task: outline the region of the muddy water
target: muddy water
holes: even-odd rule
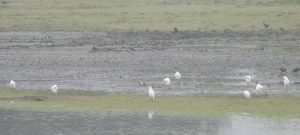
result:
[[[147,112],[143,113],[115,115],[113,114],[105,114],[90,116],[73,112],[62,112],[58,113],[50,112],[37,112],[6,110],[0,110],[0,134],[7,135],[37,135],[41,134],[46,135],[54,135],[61,134],[72,135],[83,134],[87,135],[92,134],[106,134],[110,135],[119,134],[137,134],[135,135],[144,134],[187,134],[222,135],[263,135],[267,134],[278,135],[297,135],[300,131],[300,119],[286,119],[266,118],[250,116],[245,114],[243,115],[238,115],[219,117],[198,117],[194,118],[190,117],[168,116],[162,116],[153,112],[149,114]]]
[[[244,80],[245,75],[252,75],[255,81],[261,81],[268,92],[282,92],[284,89],[282,85],[282,74],[278,68],[284,67],[288,69],[287,73],[291,83],[290,91],[299,91],[300,73],[293,73],[292,70],[299,66],[300,60],[299,45],[300,41],[297,36],[283,35],[274,38],[269,32],[261,35],[233,35],[211,34],[211,37],[202,33],[197,35],[186,33],[179,35],[152,33],[148,34],[116,33],[115,34],[107,33],[53,32],[40,33],[38,32],[2,32],[0,35],[0,86],[5,87],[10,79],[16,80],[17,88],[34,89],[49,89],[54,83],[58,85],[60,89],[72,89],[91,90],[111,92],[137,92],[142,93],[146,92],[146,87],[141,85],[143,81],[148,85],[152,85],[157,92],[163,94],[182,94],[208,92],[215,92],[236,93],[246,90],[254,90],[255,84],[251,84],[250,87],[246,87]],[[182,79],[176,81],[174,76],[175,70],[175,66],[182,75]],[[166,76],[171,78],[171,86],[165,86],[162,81]],[[288,48],[283,48],[282,45],[288,45]]]

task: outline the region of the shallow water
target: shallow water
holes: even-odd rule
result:
[[[268,134],[277,135],[296,135],[300,133],[300,119],[287,119],[267,118],[251,116],[246,114],[220,117],[190,117],[168,116],[163,116],[151,111],[143,113],[122,114],[120,115],[109,113],[104,114],[90,115],[73,112],[33,112],[27,111],[5,110],[1,109],[0,112],[0,134],[7,135],[50,135],[63,134],[72,135],[83,134],[87,135],[92,134],[106,134],[110,135],[121,134],[134,134],[138,135],[143,134],[192,134],[215,135],[264,135]]]

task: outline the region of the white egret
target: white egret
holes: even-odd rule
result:
[[[288,78],[286,77],[288,76],[283,76],[283,81],[284,85],[288,91],[289,82],[290,83]]]
[[[148,94],[152,102],[153,100],[154,102],[155,97],[155,93],[151,86],[149,86],[148,90]]]
[[[250,82],[251,84],[251,78],[252,80],[251,76],[247,75],[245,79],[246,81],[247,86],[249,86]]]
[[[263,86],[259,83],[257,81],[256,90],[255,88],[255,93],[259,93],[263,91]]]
[[[13,89],[17,86],[16,85],[15,81],[11,80],[9,84],[9,87]]]
[[[244,91],[243,94],[245,98],[250,100],[250,92],[248,91]]]
[[[174,76],[175,76],[176,79],[181,79],[181,74],[177,71],[176,71]]]
[[[166,78],[162,80],[164,81],[166,85],[170,85],[171,83],[170,78]]]
[[[57,85],[54,85],[51,87],[52,93],[57,95],[58,91],[57,92],[58,88]]]

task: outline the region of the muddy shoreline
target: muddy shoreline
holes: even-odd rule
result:
[[[288,69],[287,73],[292,83],[290,91],[299,91],[300,73],[291,72],[295,68],[300,67],[300,32],[294,31],[281,31],[265,30],[257,32],[239,32],[225,31],[193,32],[189,31],[169,32],[150,31],[96,32],[0,32],[0,77],[1,87],[5,87],[10,79],[15,80],[18,88],[27,89],[49,89],[54,82],[62,89],[73,89],[102,91],[115,93],[116,92],[134,92],[143,93],[148,89],[140,82],[145,82],[147,86],[151,84],[158,93],[171,94],[179,94],[209,92],[214,92],[237,93],[243,90],[254,90],[254,83],[250,87],[246,87],[244,81],[244,76],[250,74],[257,80],[263,83],[268,91],[273,92],[282,92],[283,88],[281,83],[282,75],[279,68],[283,67]],[[175,80],[173,75],[175,72],[175,66],[182,74],[182,80]],[[168,86],[163,85],[162,79],[170,76],[172,85]]]

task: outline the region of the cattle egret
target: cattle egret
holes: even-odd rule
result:
[[[245,98],[250,100],[250,92],[248,91],[244,91],[243,94]]]
[[[284,75],[283,80],[284,86],[288,89],[289,84],[289,80],[286,75],[285,77]]]
[[[162,81],[164,81],[166,85],[170,85],[171,83],[170,78],[166,78]]]
[[[175,73],[175,78],[177,79],[181,79],[181,75],[177,70]]]
[[[13,89],[17,86],[16,85],[15,81],[11,80],[9,84],[9,87]]]
[[[153,100],[154,102],[155,97],[155,93],[151,86],[149,86],[148,90],[148,94],[152,102]]]
[[[51,88],[53,94],[57,94],[58,93],[57,89],[58,89],[57,85],[53,85]]]
[[[259,93],[263,91],[263,86],[259,83],[257,81],[256,89],[255,93]]]
[[[245,76],[247,77],[245,78],[247,86],[251,83],[251,78],[252,80],[251,76],[247,75],[249,76]]]

